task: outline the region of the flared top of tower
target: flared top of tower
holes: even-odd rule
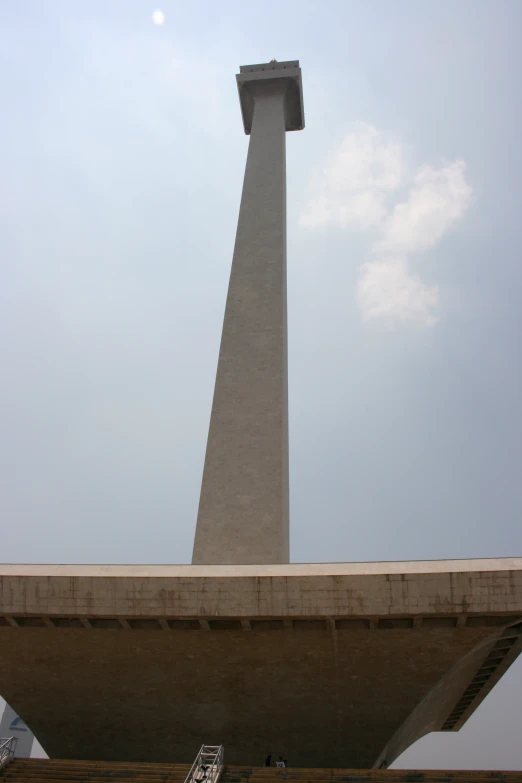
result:
[[[285,118],[287,131],[301,130],[305,127],[301,72],[298,60],[292,61],[279,62],[273,60],[267,63],[240,66],[240,73],[236,75],[245,134],[250,134],[253,115],[255,86],[261,82],[267,85],[284,86],[286,90],[286,107]]]

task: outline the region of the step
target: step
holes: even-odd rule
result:
[[[258,770],[251,774],[243,774],[239,771],[232,771],[230,767],[225,769],[222,780],[227,781],[236,780],[246,780],[251,781],[256,780],[266,783],[267,777],[277,780],[285,779],[304,780],[327,780],[336,781],[351,780],[355,777],[367,778],[380,776],[388,780],[407,778],[450,777],[455,780],[472,776],[479,780],[490,780],[503,775],[517,775],[522,779],[521,773],[516,771],[505,772],[501,771],[466,770],[407,770],[395,769],[379,770],[363,769],[359,770],[335,769],[330,771],[306,769],[297,767],[287,767],[281,770],[268,768],[260,775]]]
[[[378,774],[376,770],[370,775],[347,775],[344,780],[348,783],[354,783],[362,781],[384,783],[388,781],[394,781],[406,783],[420,782],[425,783],[482,783],[486,781],[504,783],[519,783],[522,779],[521,773],[511,772],[476,776],[476,775],[435,774],[435,775],[424,772],[422,776],[409,774],[397,775]],[[55,779],[54,783],[77,783],[77,779],[71,779],[64,777]],[[15,778],[18,782],[37,783],[34,778],[29,778],[21,775]],[[129,783],[141,783],[139,778],[130,779]],[[49,783],[48,779],[45,783]]]
[[[67,780],[71,783],[81,783],[81,781],[87,781],[90,783],[183,783],[186,777],[181,777],[159,776],[155,777],[127,774],[125,776],[99,775],[94,776],[87,774],[82,775],[78,774],[71,775],[70,773],[47,775],[40,775],[28,774],[20,770],[18,773],[5,771],[4,779],[13,781],[22,779],[35,783],[56,783],[56,781],[62,781]]]
[[[188,763],[161,762],[127,761],[111,761],[64,759],[31,759],[17,758],[12,763],[18,766],[22,764],[29,766],[45,766],[49,767],[54,766],[60,767],[65,766],[109,768],[150,768],[150,769],[182,771],[189,770],[192,764]]]
[[[383,781],[411,783],[415,781],[426,783],[469,783],[483,783],[497,781],[522,783],[522,772],[494,772],[474,774],[474,770],[465,774],[448,771],[431,771],[416,772],[393,770],[373,770],[357,772],[340,776],[324,777],[320,778],[312,776],[301,777],[290,775],[259,778],[249,777],[223,776],[222,783],[278,783],[282,780],[291,781],[295,783],[344,783],[359,781]]]
[[[6,769],[5,775],[5,779],[15,779],[21,776],[36,783],[36,781],[41,781],[44,783],[49,783],[54,780],[63,780],[65,776],[68,780],[75,781],[88,780],[92,783],[107,781],[113,781],[116,783],[127,783],[127,781],[142,781],[142,783],[161,783],[166,780],[170,783],[176,783],[176,781],[184,781],[187,776],[181,776],[159,775],[155,776],[138,774],[140,773],[133,774],[129,772],[115,774],[107,773],[107,775],[75,772],[74,774],[69,772],[59,773],[42,773],[26,772],[22,770],[17,771],[10,771]]]
[[[139,775],[144,778],[149,778],[152,780],[162,780],[166,778],[180,780],[185,780],[190,768],[181,771],[168,769],[162,770],[134,769],[131,767],[123,767],[119,769],[112,769],[100,767],[67,767],[63,766],[49,767],[22,767],[11,765],[10,774],[18,774],[23,773],[28,775],[49,777],[49,775],[78,775],[83,777],[87,775],[90,777],[110,777],[116,780],[126,776]]]
[[[188,773],[190,768],[180,770],[165,768],[166,769],[135,768],[127,766],[115,767],[97,767],[58,765],[47,766],[39,765],[35,767],[28,765],[20,765],[12,762],[10,766],[12,771],[17,771],[29,774],[42,774],[49,775],[66,773],[88,775],[108,775],[116,778],[128,774],[140,774],[146,777],[157,778],[163,778],[167,776],[174,778],[184,779]]]
[[[93,771],[83,771],[76,768],[73,770],[44,770],[6,769],[5,776],[10,777],[18,776],[22,774],[26,777],[34,779],[50,780],[56,778],[61,778],[65,775],[71,779],[106,780],[123,781],[128,778],[135,779],[138,777],[142,780],[147,781],[159,781],[168,780],[170,781],[185,780],[187,774],[159,773],[155,775],[148,773],[143,773],[139,771],[127,770],[119,772],[108,771],[104,774],[101,770]]]
[[[278,773],[261,777],[251,776],[238,776],[225,773],[222,778],[222,783],[276,783],[282,780],[291,781],[298,783],[319,783],[319,781],[327,781],[331,783],[339,783],[361,781],[403,781],[407,783],[413,783],[418,780],[424,783],[443,783],[447,781],[453,783],[486,783],[486,781],[500,781],[522,783],[522,774],[518,772],[449,771],[445,770],[426,770],[421,772],[413,770],[359,770],[351,772],[345,771],[343,775],[321,776],[308,775],[304,776],[291,774],[289,770],[286,774]]]
[[[116,768],[69,766],[62,765],[49,767],[15,766],[11,763],[11,770],[28,774],[43,775],[79,774],[93,776],[110,776],[116,779],[122,776],[138,774],[153,779],[162,779],[166,777],[180,779],[184,779],[188,773],[189,769],[185,770],[160,769],[156,770],[145,768],[137,769],[130,767],[124,767]]]
[[[32,773],[28,774],[22,770],[15,772],[8,772],[6,769],[4,779],[13,781],[23,779],[35,783],[52,783],[56,781],[62,781],[66,779],[72,783],[79,783],[82,781],[89,781],[89,783],[139,783],[172,783],[183,783],[186,777],[167,776],[158,776],[152,777],[148,775],[144,775],[128,773],[121,775],[114,776],[109,774],[105,776],[101,774],[93,775],[87,773],[83,774],[71,774],[67,772],[41,775]]]
[[[94,769],[83,768],[78,767],[66,768],[42,769],[40,766],[38,769],[13,767],[11,764],[11,769],[6,769],[6,775],[25,775],[29,777],[40,777],[44,778],[61,777],[67,775],[73,778],[110,778],[114,780],[121,780],[127,777],[134,777],[138,776],[146,780],[185,780],[189,771],[178,772],[169,770],[161,771],[154,773],[148,770],[135,770],[131,769],[111,770],[105,770],[101,767]]]
[[[17,767],[23,765],[27,767],[34,768],[38,767],[45,768],[65,768],[76,767],[82,769],[123,769],[127,768],[132,769],[147,769],[160,772],[165,771],[184,772],[190,770],[191,764],[159,763],[119,761],[109,761],[105,762],[95,761],[81,761],[61,759],[24,759],[20,758],[12,761]]]
[[[120,773],[109,773],[104,774],[100,772],[93,773],[76,771],[72,772],[69,770],[63,772],[46,772],[18,770],[19,771],[6,769],[5,774],[6,779],[16,778],[22,776],[33,781],[39,780],[44,781],[60,780],[66,777],[70,780],[113,781],[116,783],[124,783],[129,780],[139,780],[145,783],[152,783],[164,781],[168,781],[172,783],[185,780],[186,775],[158,775],[142,774],[138,772],[127,771]]]
[[[513,781],[521,782],[522,778],[521,773],[513,772],[486,773],[470,771],[470,773],[438,771],[425,771],[421,774],[415,772],[394,770],[384,771],[368,770],[345,774],[342,779],[338,779],[338,783],[342,781],[348,783],[381,781],[412,782],[422,780],[422,783],[481,783],[499,781],[506,783]],[[28,783],[76,783],[80,780],[88,781],[88,783],[107,783],[107,777],[99,776],[76,776],[72,777],[68,775],[40,778],[24,774],[21,770],[16,776],[6,770],[5,779],[19,782],[24,781]],[[118,783],[151,783],[151,778],[137,775],[123,778],[117,777]],[[271,778],[265,778],[265,783],[277,783],[282,778],[278,775]],[[153,783],[168,779],[162,778],[155,778]],[[317,783],[317,779],[310,777],[310,783]],[[285,778],[290,781],[296,779],[289,775]]]
[[[83,772],[78,770],[50,771],[43,772],[34,770],[12,769],[6,767],[3,776],[5,780],[11,780],[23,778],[36,783],[40,781],[44,783],[52,783],[52,781],[67,779],[71,781],[82,781],[87,780],[91,783],[127,783],[134,781],[140,781],[140,783],[183,783],[187,775],[157,774],[159,775],[144,774],[130,770],[119,773],[104,772],[99,771],[95,773],[87,771]]]

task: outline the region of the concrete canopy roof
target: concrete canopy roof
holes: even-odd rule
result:
[[[369,767],[391,762],[409,745],[430,730],[458,730],[520,651],[522,634],[522,559],[435,562],[256,566],[0,566],[0,692],[29,725],[50,755],[71,758],[190,761],[202,742],[224,743],[229,763],[260,763],[268,751],[280,748],[296,766]]]

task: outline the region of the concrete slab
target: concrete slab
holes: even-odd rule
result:
[[[252,763],[277,746],[304,766],[370,767],[390,762],[411,743],[431,730],[458,730],[522,649],[522,558],[501,560],[253,566],[0,566],[0,693],[27,722],[50,755],[71,758],[189,761],[203,742],[226,744],[229,763]]]

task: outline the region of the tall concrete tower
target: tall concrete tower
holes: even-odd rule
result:
[[[286,179],[285,132],[304,128],[301,70],[298,61],[274,62],[242,67],[236,76],[245,132],[250,138],[218,364],[192,562],[196,564],[264,564],[287,563],[289,559],[287,338],[286,291]]]
[[[285,132],[304,127],[298,62],[242,67],[238,82],[245,131],[251,134],[214,397],[194,553],[196,565],[0,565],[0,691],[30,723],[51,758],[134,762],[188,762],[202,742],[224,743],[227,763],[251,768],[269,752],[282,753],[302,768],[354,770],[358,780],[382,780],[381,773],[361,775],[360,770],[387,767],[410,745],[431,731],[458,731],[522,651],[522,558],[381,563],[284,564],[288,557],[288,470],[285,257]]]

